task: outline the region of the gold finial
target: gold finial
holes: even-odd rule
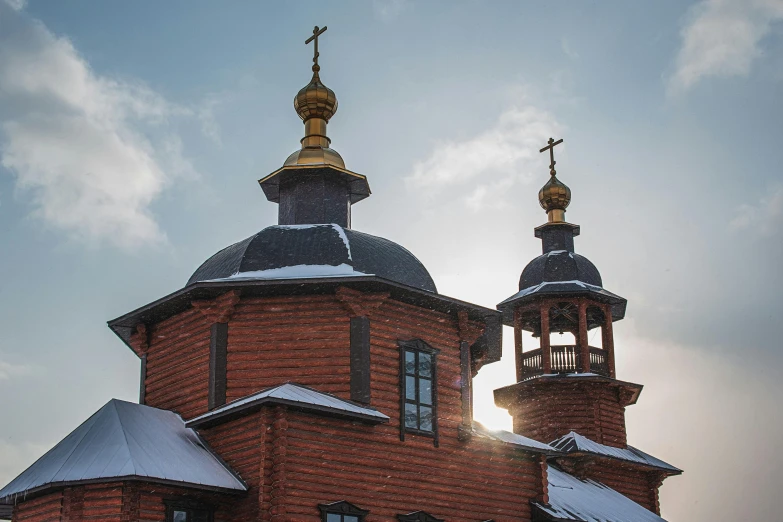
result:
[[[295,152],[286,160],[285,165],[326,164],[334,165],[344,168],[344,162],[338,153],[330,148],[330,142],[326,130],[328,122],[336,112],[338,104],[335,93],[321,82],[319,75],[320,68],[318,61],[320,54],[318,48],[318,38],[328,29],[325,25],[322,29],[315,25],[312,35],[305,41],[306,45],[314,41],[313,67],[313,75],[308,85],[302,88],[294,98],[294,107],[305,126],[305,137],[301,140],[302,146],[301,150]]]
[[[313,30],[313,35],[306,40],[305,43],[306,45],[313,41],[314,41],[314,50],[313,65],[312,69],[316,74],[320,69],[318,62],[319,53],[318,50],[318,37],[326,31],[327,27],[320,28],[316,25]]]
[[[554,153],[554,147],[563,142],[563,139],[556,140],[549,138],[547,146],[540,149],[540,153],[550,150],[550,179],[539,192],[539,201],[542,207],[548,213],[548,221],[551,223],[561,223],[565,222],[565,211],[570,203],[571,197],[571,192],[569,188],[558,180],[556,176]]]

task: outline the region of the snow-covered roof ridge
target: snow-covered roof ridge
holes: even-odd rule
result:
[[[477,421],[473,421],[472,428],[472,434],[477,436],[515,445],[538,453],[555,454],[561,453],[550,445],[515,433],[503,430],[491,430]]]
[[[180,416],[173,412],[113,399],[105,405],[0,491],[0,503],[14,503],[16,499],[48,488],[104,479],[159,481],[181,484],[202,489],[230,491],[246,491],[248,486],[209,449],[195,431],[186,427]]]
[[[313,412],[330,414],[353,418],[375,423],[383,423],[391,420],[388,416],[370,407],[357,404],[328,393],[322,392],[309,387],[294,383],[288,382],[255,393],[243,398],[233,401],[202,415],[192,419],[185,424],[189,427],[207,427],[228,420],[237,416],[254,410],[266,404],[282,404]]]
[[[549,504],[534,503],[535,508],[544,514],[545,518],[558,521],[593,522],[665,522],[664,519],[616,491],[598,482],[591,480],[582,480],[567,473],[553,466],[548,466],[548,486]]]
[[[251,280],[274,280],[323,278],[338,277],[361,276],[373,275],[357,271],[351,266],[345,263],[337,265],[298,265],[262,270],[243,272],[237,272],[227,277],[208,280],[204,282],[217,282]]]
[[[661,460],[631,446],[624,448],[619,448],[598,443],[574,431],[572,431],[548,444],[562,453],[587,453],[622,460],[656,468],[666,471],[672,474],[679,474],[683,471]]]

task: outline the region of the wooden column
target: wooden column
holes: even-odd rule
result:
[[[520,307],[517,307],[514,312],[514,338],[516,369],[516,382],[521,382],[523,373],[522,367],[523,357],[522,332],[522,312]]]
[[[609,373],[611,378],[616,378],[615,359],[613,336],[612,314],[610,305],[605,305],[603,309],[604,313],[604,323],[602,327],[602,344],[603,348],[606,352],[607,362]]]
[[[578,333],[577,344],[580,355],[580,371],[584,373],[590,372],[590,357],[586,315],[587,307],[587,301],[581,298],[578,301]]]
[[[550,304],[547,300],[541,303],[540,311],[541,336],[540,341],[542,361],[542,369],[544,374],[550,374],[552,370],[551,359],[550,334],[550,327],[549,314]]]

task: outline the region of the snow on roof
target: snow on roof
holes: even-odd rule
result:
[[[250,409],[254,409],[268,403],[284,404],[312,411],[324,412],[357,418],[371,422],[388,422],[390,417],[374,409],[353,403],[339,398],[335,396],[293,383],[287,383],[255,393],[242,399],[234,401],[193,419],[185,423],[189,427],[208,426],[235,416]]]
[[[591,480],[581,480],[554,467],[548,466],[548,487],[549,505],[535,503],[536,508],[544,513],[547,518],[560,521],[603,522],[666,522],[662,518],[614,490],[598,482]]]
[[[653,467],[667,471],[674,474],[683,473],[681,470],[663,461],[630,446],[626,448],[620,448],[604,445],[589,439],[573,431],[549,444],[559,451],[566,453],[587,453],[604,456]]]
[[[42,489],[95,480],[138,479],[179,483],[199,488],[238,491],[246,491],[247,487],[238,476],[216,457],[195,432],[186,427],[179,415],[168,411],[114,399],[109,402],[0,491],[0,503],[15,503],[17,498]]]
[[[308,229],[318,227],[330,227],[336,232],[345,245],[347,252],[348,259],[352,260],[350,244],[344,229],[340,225],[333,223],[329,224],[307,224],[285,225],[276,225],[282,229]]]
[[[351,266],[345,263],[338,265],[297,265],[263,270],[242,272],[237,272],[227,277],[207,280],[206,282],[218,282],[248,280],[298,279],[320,278],[373,275],[357,271]]]
[[[567,281],[545,281],[539,284],[522,289],[512,296],[503,301],[501,304],[517,299],[536,292],[548,286],[561,286],[566,288],[553,288],[552,291],[566,290],[575,285],[578,287],[585,289],[591,289],[597,291],[606,292],[602,287],[577,280],[569,280]]]
[[[477,436],[511,444],[539,453],[559,453],[556,449],[549,445],[521,435],[502,430],[491,430],[481,424],[481,423],[474,421],[472,427],[472,433]]]

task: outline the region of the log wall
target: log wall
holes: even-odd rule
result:
[[[625,409],[622,405],[615,389],[602,383],[583,383],[566,381],[541,383],[534,385],[508,411],[513,417],[514,432],[544,442],[550,442],[573,431],[599,443],[617,447],[626,447]]]

